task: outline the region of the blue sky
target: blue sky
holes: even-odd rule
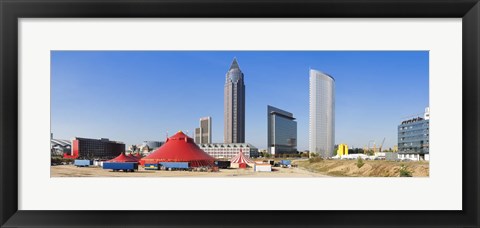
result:
[[[267,136],[267,104],[293,113],[298,123],[298,150],[308,150],[309,78],[309,69],[313,68],[329,74],[335,78],[336,96],[336,143],[347,143],[351,147],[362,147],[374,139],[378,144],[386,137],[384,148],[393,147],[397,142],[397,126],[403,118],[423,112],[429,101],[429,56],[427,51],[51,51],[51,129],[55,139],[69,139],[73,137],[106,138],[124,142],[128,145],[140,143],[145,140],[165,140],[167,130],[169,135],[181,130],[193,137],[193,131],[199,124],[199,117],[212,116],[213,142],[223,142],[223,98],[225,75],[234,57],[237,57],[239,65],[245,76],[246,94],[246,141],[261,149],[266,148]]]

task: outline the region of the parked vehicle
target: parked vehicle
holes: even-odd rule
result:
[[[281,160],[279,164],[280,164],[280,166],[284,168],[289,167],[291,167],[291,160]]]
[[[134,162],[104,162],[103,165],[103,169],[112,169],[114,172],[122,170],[122,171],[127,172],[133,172],[136,170],[138,170],[138,163]]]
[[[144,166],[145,170],[158,170],[160,169],[160,165],[157,163],[155,164],[145,164]]]
[[[230,161],[215,161],[215,164],[218,168],[222,169],[226,169],[230,167],[231,163]]]
[[[189,170],[189,163],[187,162],[161,162],[159,163],[162,168],[162,169],[169,170]]]
[[[78,167],[87,167],[94,164],[93,163],[91,160],[82,160],[78,159],[74,161],[74,165]]]

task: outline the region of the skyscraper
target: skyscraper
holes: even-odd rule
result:
[[[195,137],[194,139],[196,144],[209,144],[213,142],[211,140],[212,138],[211,128],[212,129],[211,117],[203,117],[201,118],[200,119],[200,127],[195,129]]]
[[[296,150],[297,142],[297,123],[294,118],[292,113],[271,106],[267,106],[268,134],[267,132],[268,137],[267,142],[268,148],[268,152],[273,155],[278,156],[284,154],[294,154],[298,151]]]
[[[309,95],[310,99],[309,128],[309,151],[323,157],[332,157],[334,152],[335,134],[335,79],[329,75],[316,70],[310,69],[310,82]]]
[[[238,64],[236,58],[234,58],[229,70],[226,74],[226,79],[224,89],[224,143],[245,143],[245,94],[244,75],[240,69]]]

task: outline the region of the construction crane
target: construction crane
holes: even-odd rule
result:
[[[371,150],[371,142],[373,142],[375,148],[375,140],[371,140],[368,142],[368,146],[365,148],[364,146],[364,154],[368,154],[366,153]]]
[[[384,137],[381,144],[379,148],[379,152],[382,152],[383,145],[385,141],[385,137]]]
[[[368,150],[371,150],[371,145],[370,147],[371,144],[369,143],[373,142],[373,146],[375,147],[375,140],[370,140],[368,144]]]

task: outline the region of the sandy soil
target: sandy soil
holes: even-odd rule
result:
[[[357,168],[357,160],[324,160],[317,162],[310,162],[305,159],[301,160],[294,160],[292,164],[298,164],[298,168],[286,168],[274,167],[272,172],[254,172],[253,168],[241,169],[222,169],[218,172],[201,172],[179,171],[160,171],[144,170],[141,166],[137,172],[113,172],[110,170],[104,170],[100,167],[76,167],[72,165],[51,166],[51,177],[326,177],[330,176],[337,177],[398,177],[400,172],[400,168],[403,164],[414,177],[429,177],[429,163],[424,161],[416,162],[401,162],[374,160],[366,160],[361,168]]]
[[[200,172],[178,171],[160,171],[144,170],[141,166],[137,172],[113,172],[110,170],[105,170],[100,167],[76,167],[72,165],[59,165],[51,167],[51,177],[250,177],[323,177],[327,177],[327,175],[315,172],[311,172],[302,168],[286,168],[274,167],[272,172],[254,172],[253,168],[241,169],[222,169],[218,172]]]
[[[404,165],[413,177],[429,177],[429,161],[417,161],[401,162],[378,160],[364,160],[364,165],[359,168],[358,169],[356,160],[325,160],[317,162],[310,162],[307,160],[302,161],[295,161],[294,163],[307,170],[324,174],[330,176],[366,177],[399,177],[401,165]]]

